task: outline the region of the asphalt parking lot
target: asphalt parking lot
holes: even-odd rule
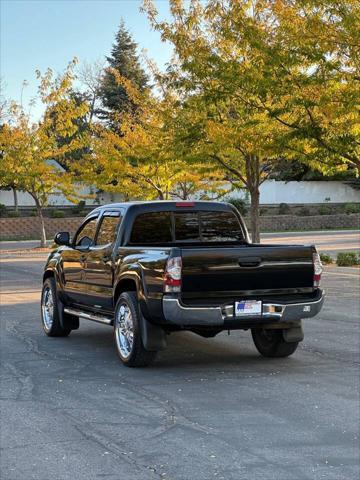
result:
[[[114,350],[111,328],[82,320],[80,328],[65,339],[47,338],[40,328],[39,303],[43,257],[9,256],[0,262],[1,298],[1,439],[0,476],[1,480],[90,480],[95,479],[118,480],[207,480],[212,479],[235,480],[351,480],[359,477],[359,269],[328,267],[323,278],[323,285],[327,291],[327,299],[321,315],[304,323],[305,339],[294,356],[288,359],[265,359],[260,357],[253,346],[249,332],[223,333],[213,339],[206,340],[189,333],[170,335],[168,349],[160,354],[154,366],[146,369],[128,369],[119,363]]]

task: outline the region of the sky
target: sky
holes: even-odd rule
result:
[[[49,67],[58,72],[63,71],[69,61],[75,57],[82,61],[92,62],[98,59],[104,59],[110,52],[121,18],[125,21],[126,26],[139,46],[139,51],[146,48],[148,56],[156,61],[161,69],[171,56],[171,47],[161,42],[159,33],[152,31],[145,14],[140,12],[139,8],[142,2],[138,0],[0,0],[0,52],[1,56],[0,67],[0,74],[5,87],[2,93],[9,98],[20,101],[23,81],[29,82],[23,93],[24,106],[36,93],[37,83],[35,77],[35,70],[45,71]],[[168,0],[156,0],[156,6],[162,18],[168,16]],[[41,110],[39,105],[32,110],[32,114],[36,116],[40,115]]]

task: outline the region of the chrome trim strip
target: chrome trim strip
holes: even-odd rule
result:
[[[100,315],[90,313],[79,310],[73,309],[74,308],[65,307],[64,309],[64,313],[67,313],[76,316],[99,323],[108,325],[112,325],[114,319]]]
[[[163,301],[163,310],[165,319],[172,323],[186,326],[194,324],[199,325],[216,325],[223,324],[224,320],[221,309],[220,307],[186,307],[180,304],[179,299],[164,296]]]

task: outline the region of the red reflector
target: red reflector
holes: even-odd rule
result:
[[[180,287],[181,285],[181,279],[174,279],[172,278],[167,274],[164,281],[165,285],[172,286]]]
[[[195,205],[195,203],[193,202],[176,202],[176,207],[194,207]]]

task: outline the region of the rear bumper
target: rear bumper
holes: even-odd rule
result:
[[[181,304],[180,299],[170,295],[165,295],[162,300],[164,317],[168,323],[183,327],[214,326],[230,328],[232,324],[236,328],[241,328],[242,323],[246,328],[249,323],[254,322],[258,324],[264,323],[284,323],[298,321],[302,319],[313,317],[319,313],[323,305],[325,295],[324,291],[319,290],[319,294],[316,299],[312,299],[307,302],[302,301],[298,303],[274,303],[263,301],[263,308],[262,315],[239,317],[234,317],[234,308],[233,304],[211,307],[191,307]]]

